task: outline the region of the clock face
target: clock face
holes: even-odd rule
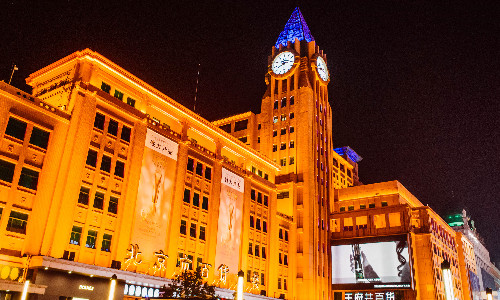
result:
[[[320,77],[323,81],[328,81],[329,77],[328,69],[324,60],[321,56],[319,56],[316,61],[317,71]]]
[[[275,74],[280,75],[287,73],[292,67],[294,63],[295,59],[295,55],[291,52],[287,51],[285,51],[276,56],[272,63],[272,70]]]

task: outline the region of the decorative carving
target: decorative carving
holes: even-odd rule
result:
[[[33,154],[32,158],[35,163],[37,160],[37,154]]]
[[[98,136],[96,135],[94,135],[93,140],[93,142],[97,142],[98,140]]]
[[[9,152],[13,152],[14,148],[15,147],[11,144],[8,145],[8,150]]]

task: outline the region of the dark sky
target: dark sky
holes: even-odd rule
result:
[[[300,8],[318,45],[326,52],[332,80],[329,85],[329,96],[333,110],[334,145],[349,145],[365,159],[360,164],[360,178],[365,184],[397,179],[425,204],[442,214],[466,208],[472,216],[494,259],[500,261],[499,217],[500,207],[500,121],[500,58],[500,8],[494,1],[362,1],[356,0],[334,1],[301,1]],[[25,90],[30,90],[23,81],[29,74],[71,53],[88,47],[100,53],[187,107],[192,107],[198,62],[201,66],[197,112],[210,120],[250,110],[259,112],[261,98],[265,90],[264,74],[267,70],[267,56],[298,1],[160,1],[158,5],[144,4],[149,1],[122,1],[118,4],[106,4],[90,1],[21,1],[7,0],[0,4],[1,41],[0,46],[0,79],[8,80],[13,61],[21,69],[14,74],[13,85]]]

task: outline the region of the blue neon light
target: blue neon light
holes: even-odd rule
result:
[[[294,11],[285,26],[284,30],[280,34],[275,45],[276,48],[279,48],[279,45],[287,46],[287,41],[294,42],[296,38],[300,41],[305,40],[308,42],[315,40],[311,33],[299,8],[297,6]]]

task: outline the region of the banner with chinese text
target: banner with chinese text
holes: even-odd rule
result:
[[[229,268],[229,272],[234,274],[238,272],[239,257],[241,240],[242,217],[243,209],[244,183],[244,179],[222,167],[222,173],[220,202],[218,224],[217,242],[215,262],[216,268],[225,263]]]
[[[136,204],[133,229],[131,241],[132,244],[138,244],[144,262],[153,262],[154,254],[155,251],[166,250],[166,236],[172,199],[178,150],[178,144],[167,138],[149,129],[148,128],[147,132]]]

